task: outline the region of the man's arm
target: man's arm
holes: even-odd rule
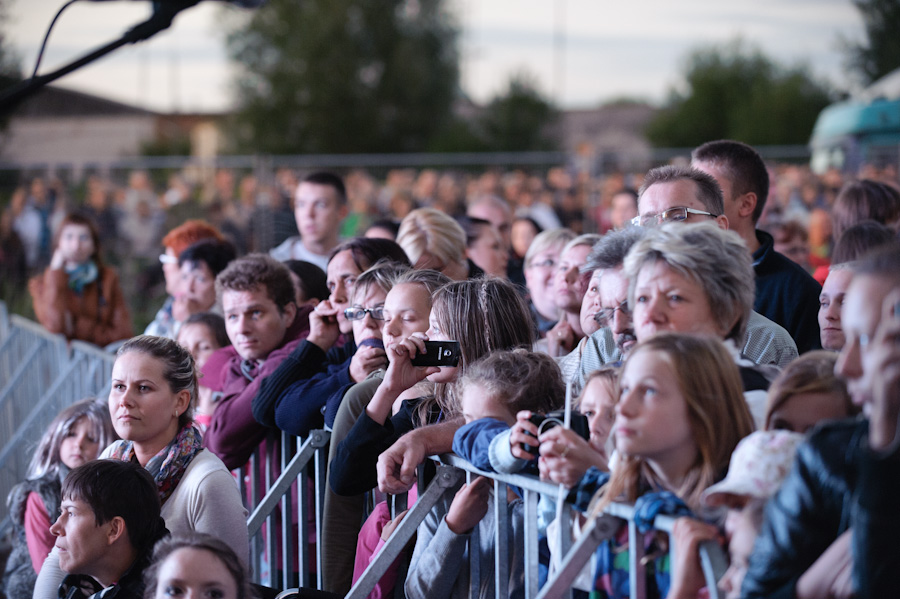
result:
[[[377,463],[378,485],[382,492],[396,494],[407,492],[416,483],[416,471],[419,464],[423,463],[427,456],[451,452],[454,433],[465,423],[460,417],[449,421],[415,429],[404,435],[388,449],[380,455]]]

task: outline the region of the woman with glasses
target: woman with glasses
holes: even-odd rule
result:
[[[388,367],[382,337],[385,299],[396,278],[408,270],[406,266],[391,262],[383,262],[376,265],[359,275],[350,297],[350,305],[343,310],[343,316],[350,325],[353,338],[344,348],[353,352],[341,352],[347,357],[341,362],[336,361],[337,354],[333,355],[324,370],[290,385],[280,394],[275,403],[275,422],[279,429],[294,435],[302,436],[319,424],[322,406],[326,408],[326,424],[331,427],[341,398],[349,387],[364,380],[373,372]],[[332,327],[336,329],[338,324],[333,322]],[[318,331],[311,331],[311,337]]]

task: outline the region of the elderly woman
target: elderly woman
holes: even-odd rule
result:
[[[751,257],[738,236],[707,223],[691,225],[677,223],[652,229],[635,244],[625,259],[624,270],[629,282],[628,304],[632,311],[635,334],[639,342],[661,332],[675,332],[718,337],[723,340],[741,371],[745,395],[758,428],[762,428],[765,409],[766,389],[777,374],[776,368],[758,366],[743,356],[738,348],[744,337],[754,300],[754,281]]]

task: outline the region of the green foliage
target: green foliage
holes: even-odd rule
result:
[[[419,151],[425,149],[433,136],[449,124],[452,101],[458,82],[457,28],[438,0],[271,0],[244,25],[233,29],[227,39],[229,54],[241,69],[236,82],[239,107],[233,129],[238,150],[274,153],[331,153]]]
[[[671,91],[668,103],[648,125],[647,136],[655,145],[665,147],[692,147],[710,140],[728,138],[759,145],[802,144],[808,141],[818,113],[831,102],[831,90],[812,79],[801,67],[787,68],[775,63],[756,49],[747,48],[739,39],[726,45],[697,49],[689,56],[685,70],[686,92]]]
[[[862,43],[845,42],[849,65],[857,72],[865,84],[869,84],[900,67],[900,5],[900,0],[854,0],[853,3],[860,12],[864,23],[867,41]]]
[[[542,96],[529,76],[519,73],[511,78],[505,91],[490,101],[481,120],[480,127],[488,149],[495,151],[534,151],[555,149],[556,145],[548,134],[548,128],[558,117],[552,105]]]

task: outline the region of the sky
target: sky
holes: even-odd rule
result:
[[[446,0],[460,27],[461,86],[475,102],[484,102],[503,90],[512,75],[526,73],[546,96],[564,108],[591,108],[615,98],[629,97],[661,104],[673,88],[679,88],[687,56],[694,49],[740,38],[786,66],[804,65],[815,77],[846,90],[853,86],[845,71],[840,39],[862,40],[862,22],[851,0],[636,0]],[[182,12],[168,30],[143,43],[119,49],[115,53],[57,81],[58,85],[163,112],[220,112],[234,106],[229,84],[233,73],[224,48],[224,23],[249,16],[249,12],[221,2],[206,1]],[[67,9],[55,25],[39,73],[45,73],[113,39],[150,15],[150,1],[124,0],[76,3]],[[6,29],[9,41],[22,59],[23,70],[30,76],[46,28],[64,0],[11,0]]]

